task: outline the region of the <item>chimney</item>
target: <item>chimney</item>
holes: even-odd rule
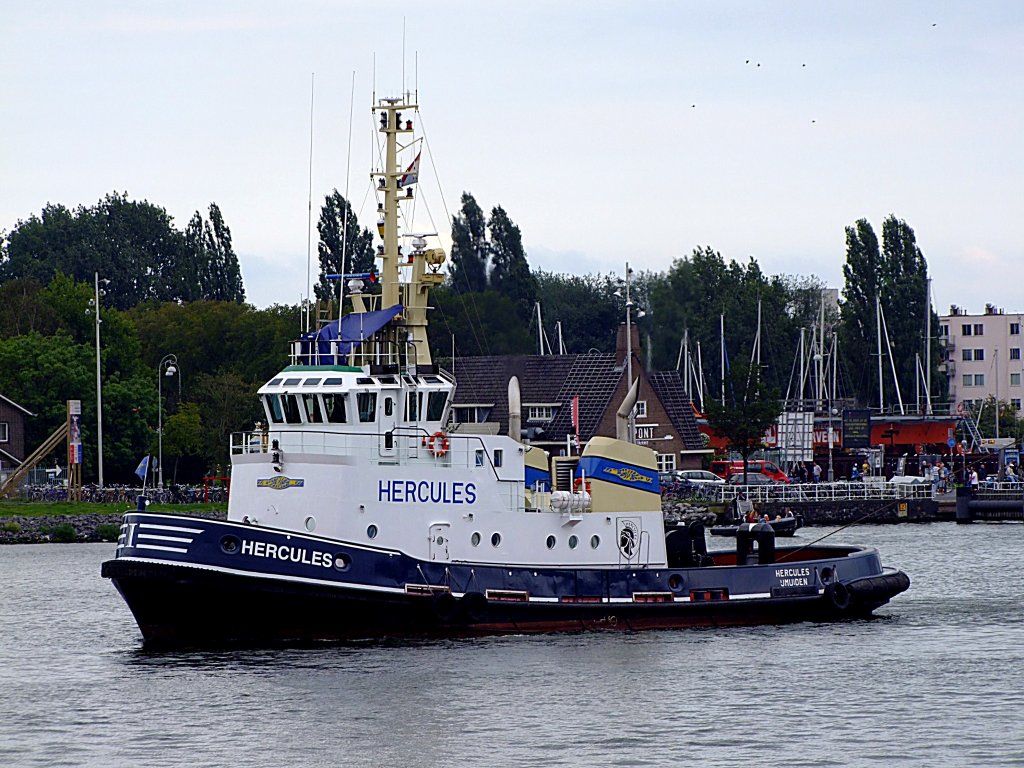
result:
[[[625,366],[626,352],[627,347],[626,338],[626,327],[625,323],[621,323],[618,327],[616,345],[616,363]],[[638,326],[633,321],[630,328],[632,340],[631,344],[633,357],[639,362],[640,350],[640,338]]]

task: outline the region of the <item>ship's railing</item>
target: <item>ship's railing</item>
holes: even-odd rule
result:
[[[866,500],[927,499],[932,497],[932,486],[927,483],[836,482],[828,483],[729,485],[719,486],[719,500],[727,502],[737,498],[759,501],[821,502],[855,500]]]

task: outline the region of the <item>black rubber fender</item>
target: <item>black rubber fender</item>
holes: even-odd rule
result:
[[[434,613],[439,622],[445,624],[453,623],[457,618],[459,611],[459,604],[455,597],[448,592],[433,595],[433,607]]]
[[[473,624],[478,622],[482,619],[487,608],[488,601],[485,595],[479,592],[466,592],[460,600],[460,605],[464,618],[467,623]]]
[[[849,608],[851,599],[849,589],[842,582],[834,582],[825,587],[825,595],[826,599],[833,609],[839,612],[844,612]]]

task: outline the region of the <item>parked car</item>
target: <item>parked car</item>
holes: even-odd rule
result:
[[[687,470],[678,470],[673,473],[679,480],[684,480],[696,484],[713,484],[720,485],[725,483],[724,479],[710,471],[701,469],[691,469]]]
[[[748,471],[746,478],[746,482],[744,484],[744,476],[742,472],[732,474],[726,479],[725,483],[731,485],[770,485],[781,484],[780,482],[762,473]]]
[[[771,461],[759,460],[749,460],[747,468],[748,474],[762,474],[777,482],[790,483],[790,478],[780,468]],[[726,478],[734,473],[744,473],[743,461],[716,460],[711,462],[710,468],[712,472],[722,478]]]

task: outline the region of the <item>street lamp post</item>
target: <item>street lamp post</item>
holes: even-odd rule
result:
[[[180,396],[181,378],[175,354],[167,354],[159,361],[157,374],[158,386],[158,487],[163,490],[162,432],[162,377],[178,374],[179,400]]]
[[[97,271],[94,275],[94,298],[89,300],[89,306],[86,310],[86,314],[94,314],[95,333],[96,370],[97,412],[98,485],[101,491],[104,487],[103,466],[102,398],[100,325],[102,321],[100,315],[100,298],[107,292],[100,288],[100,284],[109,285],[110,279],[100,279]]]

